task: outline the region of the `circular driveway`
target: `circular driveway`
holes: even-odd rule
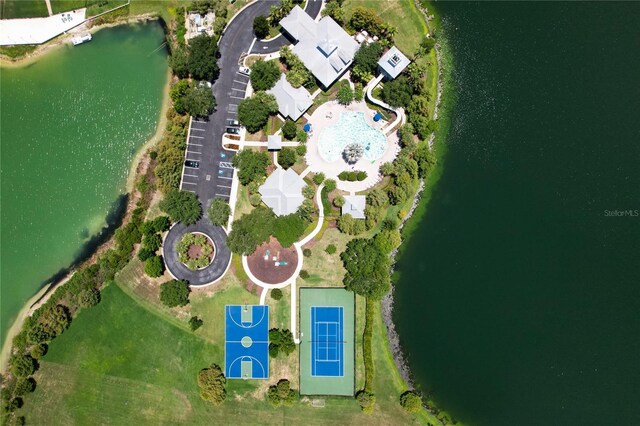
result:
[[[226,239],[227,235],[222,227],[213,225],[206,219],[204,218],[195,224],[187,226],[181,223],[175,224],[169,231],[165,239],[162,247],[165,264],[171,275],[178,279],[187,281],[190,286],[203,286],[211,284],[221,278],[228,269],[231,259],[231,254],[226,245]],[[191,270],[179,261],[176,246],[184,234],[193,232],[199,232],[204,234],[213,240],[216,250],[215,256],[212,263],[205,268],[198,270]]]

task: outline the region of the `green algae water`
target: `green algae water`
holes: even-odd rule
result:
[[[395,289],[394,320],[416,384],[454,417],[468,424],[483,425],[640,425],[640,121],[640,31],[638,2],[530,2],[437,2],[453,60],[452,81],[457,103],[447,111],[451,120],[442,174],[424,214],[418,218],[398,260],[399,277]]]
[[[107,216],[124,190],[131,162],[138,148],[154,134],[160,117],[164,85],[167,79],[166,51],[161,46],[165,40],[161,24],[154,22],[101,30],[95,34],[91,42],[75,47],[69,45],[44,55],[37,62],[22,68],[2,68],[1,73],[1,288],[1,331],[3,335],[25,302],[57,272],[69,266],[79,256],[91,237],[102,230]]]

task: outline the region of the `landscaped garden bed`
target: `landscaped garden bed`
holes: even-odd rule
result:
[[[199,233],[190,233],[183,236],[183,237],[177,245],[178,257],[180,262],[187,266],[190,270],[197,270],[205,268],[212,262],[215,255],[214,245],[210,238],[203,234]]]

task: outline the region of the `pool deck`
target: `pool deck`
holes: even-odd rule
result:
[[[373,186],[381,180],[379,169],[381,164],[393,161],[400,150],[396,132],[387,135],[387,142],[385,152],[378,160],[371,162],[363,158],[354,165],[350,165],[341,159],[331,162],[324,161],[318,150],[319,135],[325,127],[334,125],[338,122],[342,112],[363,112],[366,122],[372,127],[381,131],[385,128],[387,122],[373,122],[375,111],[371,110],[365,102],[354,102],[347,106],[340,105],[337,101],[331,101],[322,105],[315,110],[309,119],[313,130],[307,143],[307,153],[305,157],[307,163],[313,172],[323,172],[327,178],[335,179],[340,190],[352,193],[363,191]],[[342,171],[366,171],[367,177],[364,181],[354,182],[340,181],[337,177]]]
[[[62,13],[47,17],[37,18],[0,20],[0,45],[41,44],[85,22],[86,18],[86,8],[76,10]]]

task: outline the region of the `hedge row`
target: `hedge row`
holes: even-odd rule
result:
[[[364,389],[366,392],[373,393],[373,389],[374,373],[375,375],[372,353],[372,341],[373,325],[375,313],[375,305],[376,301],[366,298],[365,321],[365,325],[363,337],[363,354],[365,369],[365,384]]]
[[[367,173],[364,171],[342,171],[338,176],[339,179],[343,181],[351,181],[349,182],[358,181],[364,181],[367,177]]]

